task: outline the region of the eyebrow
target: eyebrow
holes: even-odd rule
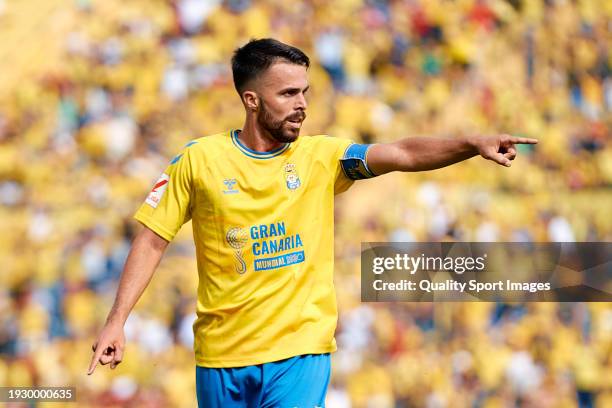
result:
[[[300,91],[301,88],[297,87],[291,87],[289,88],[285,88],[280,91],[280,93],[283,93],[291,91]],[[305,87],[303,91],[304,93],[308,91],[310,87],[310,85],[309,85]]]

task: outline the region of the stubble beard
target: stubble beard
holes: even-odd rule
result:
[[[285,128],[284,125],[288,120],[295,119],[296,114],[279,121],[274,119],[262,99],[261,104],[261,108],[257,115],[257,120],[260,126],[266,130],[271,135],[273,139],[281,143],[290,143],[295,141],[299,135],[300,128]],[[305,119],[305,115],[302,111],[301,117]]]

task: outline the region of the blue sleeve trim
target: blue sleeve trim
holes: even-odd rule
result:
[[[345,151],[343,156],[340,160],[342,168],[345,174],[349,179],[356,180],[371,178],[376,176],[368,167],[366,158],[368,150],[372,145],[370,144],[351,144]]]
[[[183,155],[182,153],[180,154],[179,154],[173,158],[170,162],[171,165],[176,163],[180,160]]]

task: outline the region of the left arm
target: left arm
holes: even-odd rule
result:
[[[394,171],[422,171],[440,168],[465,160],[477,155],[505,166],[509,168],[517,153],[514,144],[537,144],[537,139],[515,137],[503,134],[501,135],[485,137],[477,136],[466,138],[454,138],[420,137],[406,138],[389,144],[377,144],[370,147],[367,154],[367,164],[369,168],[375,175],[379,175]]]

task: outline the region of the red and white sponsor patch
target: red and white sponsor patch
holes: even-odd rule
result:
[[[163,173],[160,177],[155,184],[153,188],[147,197],[145,202],[151,206],[151,207],[156,208],[162,197],[168,185],[169,179],[169,175]]]

